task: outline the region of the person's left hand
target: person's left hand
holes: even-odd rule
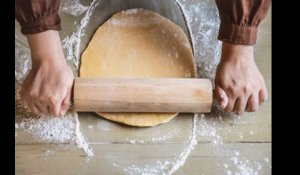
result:
[[[266,87],[264,79],[256,65],[254,60],[253,51],[253,46],[237,45],[227,43],[223,42],[222,49],[222,53],[221,60],[217,68],[215,80],[215,96],[217,99],[221,108],[228,112],[234,112],[240,114],[245,111],[250,112],[256,111],[261,104],[266,101],[268,96]]]

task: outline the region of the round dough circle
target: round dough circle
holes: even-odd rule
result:
[[[153,78],[188,78],[195,77],[196,73],[196,66],[191,47],[187,37],[181,28],[169,20],[152,11],[141,9],[129,9],[115,14],[108,20],[98,28],[87,47],[81,56],[80,77],[132,77]],[[168,122],[179,113],[96,113],[109,120],[129,125],[142,127],[153,126]]]

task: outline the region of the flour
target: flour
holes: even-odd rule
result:
[[[61,143],[70,144],[76,144],[78,148],[83,150],[88,156],[93,156],[93,151],[89,148],[88,144],[80,131],[79,126],[80,126],[77,113],[70,112],[65,115],[57,117],[49,116],[40,116],[32,118],[24,118],[21,123],[15,123],[15,130],[22,130],[30,134],[41,142],[52,143],[56,143],[63,144]]]
[[[75,117],[75,135],[73,136],[73,140],[74,140],[78,148],[83,149],[84,151],[89,157],[94,156],[93,152],[92,151],[90,147],[89,149],[89,144],[87,142],[85,138],[82,134],[80,130],[80,123],[78,119],[78,114],[76,113],[74,113]]]
[[[223,138],[219,135],[217,130],[217,126],[215,122],[212,122],[206,119],[204,115],[198,120],[197,127],[197,135],[203,137],[204,137],[210,142],[211,146],[210,145],[211,150],[218,153],[220,155],[225,155],[225,158],[229,159],[227,161],[232,163],[231,167],[226,163],[224,163],[224,173],[228,175],[232,174],[243,175],[256,175],[260,174],[260,169],[261,171],[262,167],[258,162],[252,160],[248,160],[247,158],[242,156],[238,150],[233,150],[229,148],[226,147],[223,142]],[[228,170],[228,168],[235,170],[234,172]]]
[[[60,5],[60,9],[59,9],[60,11],[65,13],[70,14],[77,17],[78,16],[82,15],[88,8],[88,7],[81,4],[79,0],[61,0]]]
[[[152,17],[148,17],[147,20],[143,20],[142,18],[136,18],[135,13],[136,13],[141,9],[135,8],[137,9],[125,10],[127,11],[122,11],[123,14],[129,15],[129,17],[128,18],[116,19],[110,19],[109,22],[110,25],[124,27],[137,27],[137,26],[141,27],[145,27],[153,25],[159,23],[159,22],[156,18]]]
[[[168,167],[169,165],[170,167],[170,162],[168,161],[161,162],[160,160],[157,160],[154,165],[146,165],[143,167],[139,167],[135,165],[132,165],[126,168],[124,168],[124,172],[129,175],[158,175],[162,174],[165,175],[165,173],[163,173]]]
[[[169,168],[166,173],[167,175],[172,174],[180,167],[184,164],[190,153],[194,148],[194,147],[197,143],[196,136],[197,124],[198,118],[198,114],[194,114],[193,121],[193,123],[190,135],[189,136],[188,144],[187,145],[181,153],[176,157],[174,162],[172,162]]]
[[[15,125],[15,129],[22,129],[26,132],[31,134],[40,141],[45,141],[48,143],[70,143],[75,129],[75,122],[74,118],[72,114],[68,114],[65,116],[61,117],[41,116],[37,118],[26,118],[20,123],[16,123]]]
[[[140,10],[141,9],[136,8],[134,9],[132,9],[124,11],[121,13],[128,14],[129,15],[138,13]]]
[[[69,112],[67,115],[59,117],[42,116],[35,116],[22,108],[19,95],[20,84],[28,72],[31,67],[30,53],[24,36],[16,34],[15,37],[15,54],[16,65],[15,69],[16,85],[16,109],[17,113],[16,118],[22,118],[21,122],[15,124],[15,136],[17,137],[19,131],[24,131],[31,134],[42,142],[76,144],[78,148],[83,149],[87,156],[93,156],[93,153],[84,137],[80,131],[80,126],[77,113]],[[126,174],[172,174],[181,167],[197,144],[196,137],[205,137],[211,145],[211,149],[218,153],[226,156],[227,163],[215,165],[224,169],[224,174],[237,174],[253,175],[260,174],[262,167],[257,161],[249,160],[245,157],[237,150],[233,150],[224,146],[224,141],[217,129],[216,123],[208,121],[204,115],[201,116],[195,115],[193,119],[193,123],[187,143],[174,159],[166,160],[156,160],[152,165],[138,166],[134,164],[126,167],[122,166],[117,162],[113,162],[112,166],[122,170]],[[194,53],[197,63],[198,77],[205,78],[209,78],[213,81],[217,65],[220,59],[221,47],[221,42],[217,41],[217,37],[219,22],[218,12],[215,5],[210,5],[215,1],[205,0],[201,1],[195,0],[189,0],[193,1],[192,5],[185,5],[185,0],[176,0],[184,13],[191,36]],[[71,1],[66,0],[61,3],[60,11],[77,17],[83,15],[80,23],[73,23],[78,26],[73,33],[63,39],[63,47],[66,52],[66,59],[72,61],[77,70],[79,65],[81,40],[87,26],[92,15],[100,0],[93,0],[90,5],[86,6],[81,4],[78,0]],[[179,131],[173,131],[162,136],[145,139],[125,139],[128,143],[135,144],[156,143],[170,139]],[[100,126],[105,133],[111,130],[104,122]],[[43,154],[48,155],[54,154],[55,150],[46,150]],[[136,13],[137,9],[125,12],[130,16]],[[119,25],[121,21],[113,21],[112,25]],[[220,122],[224,122],[222,118],[223,114],[218,114]],[[263,162],[269,163],[269,159],[266,157]],[[251,135],[256,134],[252,131],[249,131]],[[190,43],[184,43],[188,48]],[[238,136],[243,139],[242,133]],[[19,32],[17,27],[15,34]],[[93,129],[93,125],[87,127]]]
[[[168,140],[169,139],[173,138],[173,136],[177,134],[179,132],[178,129],[173,129],[173,130],[167,133],[157,137],[153,137],[148,139],[132,139],[126,138],[126,142],[127,141],[131,144],[140,144],[151,143],[155,143]]]
[[[16,81],[22,81],[27,73],[31,67],[31,62],[30,55],[28,47],[28,45],[26,42],[25,37],[20,34],[19,35],[15,34],[15,77]],[[17,30],[16,33],[18,33]]]
[[[96,6],[98,5],[99,1],[95,0],[93,0],[90,5],[87,9],[86,12],[81,20],[79,25],[77,27],[76,31],[71,34],[72,35],[65,38],[62,41],[64,50],[65,48],[66,50],[66,59],[68,60],[72,60],[74,65],[78,71],[78,69],[80,56],[80,49],[81,37],[84,36],[85,29]]]
[[[195,114],[193,118],[193,124],[190,133],[187,145],[186,145],[180,153],[172,160],[162,161],[158,160],[152,165],[146,165],[142,167],[139,167],[135,165],[132,165],[123,169],[123,170],[126,174],[133,175],[141,175],[139,174],[148,175],[168,175],[172,174],[180,168],[184,164],[190,153],[194,148],[197,143],[196,136],[197,125],[196,125],[198,118],[198,114]]]
[[[184,13],[185,18],[190,32],[194,53],[197,63],[197,71],[198,77],[211,79],[213,82],[214,78],[216,69],[218,62],[219,64],[221,49],[221,42],[217,40],[218,31],[220,22],[219,19],[218,11],[215,4],[211,4],[215,1],[205,0],[200,1],[196,0],[190,0],[192,1],[191,5],[185,5],[184,1],[180,0],[175,0],[181,8]]]

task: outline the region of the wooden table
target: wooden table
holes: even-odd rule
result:
[[[27,133],[18,132],[16,139],[16,158],[15,162],[16,166],[16,174],[124,174],[131,169],[127,169],[133,164],[140,168],[153,165],[158,161],[172,161],[184,147],[187,143],[189,134],[192,126],[193,115],[189,114],[182,114],[166,124],[151,128],[142,128],[128,127],[110,122],[92,113],[80,114],[79,121],[80,119],[81,130],[92,148],[95,155],[92,159],[88,159],[83,151],[71,145],[65,144],[52,144],[40,142]],[[259,169],[259,174],[271,174],[271,60],[271,9],[266,18],[261,25],[259,31],[257,44],[255,47],[255,58],[258,66],[265,78],[269,94],[269,99],[257,112],[245,114],[238,119],[237,116],[231,116],[220,119],[218,116],[209,116],[199,121],[214,126],[217,135],[200,133],[196,138],[198,143],[187,159],[184,165],[177,170],[174,174],[228,174],[238,172],[238,168],[247,168],[247,167],[239,167],[237,161],[241,161],[241,165],[249,165],[250,168]],[[215,142],[223,141],[223,146]],[[200,128],[201,132],[208,128]]]

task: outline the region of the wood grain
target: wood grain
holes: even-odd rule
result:
[[[210,112],[212,101],[212,85],[209,79],[177,78],[150,79],[132,78],[81,78],[79,77],[75,79],[74,88],[74,107],[76,111],[86,111],[109,112],[201,112],[205,113]]]

